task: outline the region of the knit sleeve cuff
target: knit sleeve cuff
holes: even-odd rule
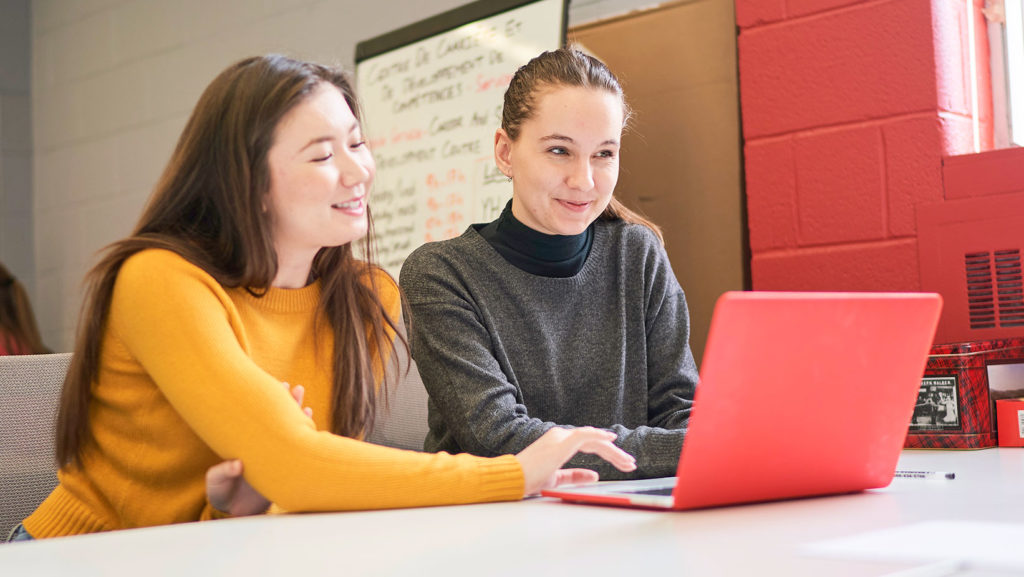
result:
[[[231,518],[231,514],[221,511],[212,506],[208,501],[202,510],[199,521],[206,521],[222,519]]]
[[[485,502],[518,500],[522,498],[525,490],[525,480],[523,470],[517,458],[511,454],[493,458],[480,459],[479,469],[480,475],[479,479],[481,500]]]

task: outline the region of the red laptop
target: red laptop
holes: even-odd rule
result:
[[[910,421],[942,306],[939,294],[903,293],[836,293],[728,292],[716,304],[704,356],[694,408],[675,477],[562,487],[542,493],[565,501],[664,509],[688,509],[852,492],[887,486],[891,482]]]

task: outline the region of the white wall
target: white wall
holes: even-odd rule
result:
[[[29,0],[0,0],[0,261],[32,291],[35,277],[32,224],[32,191],[31,186],[32,164],[32,140],[30,116]]]
[[[58,350],[70,350],[81,301],[81,282],[99,248],[129,234],[199,94],[220,70],[242,57],[276,51],[304,59],[352,66],[356,43],[466,3],[456,0],[32,0],[32,126],[34,135],[35,307],[45,343]],[[651,5],[652,0],[579,0],[570,7],[570,25]]]

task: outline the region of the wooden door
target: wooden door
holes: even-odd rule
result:
[[[749,254],[742,183],[741,145],[734,8],[732,0],[700,0],[671,3],[657,8],[570,29],[569,39],[606,62],[622,83],[635,117],[623,140],[620,178],[616,191],[618,198],[662,227],[672,267],[687,296],[691,317],[691,344],[698,366],[702,357],[714,301],[722,292],[749,288]]]

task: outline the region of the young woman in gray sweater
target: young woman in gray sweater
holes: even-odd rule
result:
[[[564,48],[539,55],[517,71],[505,95],[502,123],[494,138],[496,166],[513,182],[513,198],[496,222],[471,225],[460,237],[422,246],[406,260],[399,279],[411,308],[409,332],[413,356],[430,396],[427,450],[470,453],[486,456],[517,452],[554,427],[596,426],[617,433],[616,444],[636,458],[637,470],[626,474],[590,455],[579,455],[566,466],[592,468],[604,478],[673,476],[686,430],[698,375],[689,346],[689,318],[684,294],[673,273],[656,226],[622,206],[612,195],[618,178],[621,135],[630,115],[620,84],[604,63],[573,48]]]

